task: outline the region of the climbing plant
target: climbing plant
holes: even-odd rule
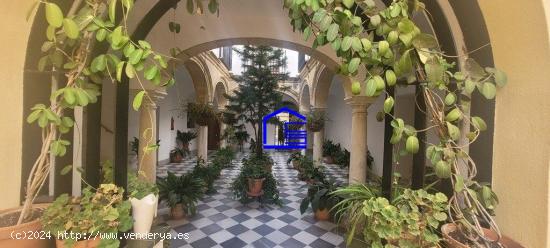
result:
[[[124,78],[135,79],[141,89],[133,99],[132,106],[137,111],[144,100],[153,101],[145,89],[145,84],[149,83],[157,87],[167,87],[173,85],[175,81],[171,73],[167,71],[169,57],[155,51],[146,40],[132,40],[127,25],[128,16],[134,5],[134,0],[95,0],[91,1],[75,0],[66,13],[53,1],[36,1],[29,13],[43,5],[45,17],[48,26],[45,33],[46,39],[41,48],[44,55],[39,59],[38,70],[51,73],[52,86],[57,89],[51,94],[49,103],[36,104],[27,118],[27,123],[36,123],[42,130],[42,144],[40,153],[33,165],[26,183],[24,204],[18,221],[20,225],[29,215],[33,202],[48,176],[51,167],[50,154],[59,157],[64,156],[70,143],[69,139],[66,135],[74,125],[74,120],[64,114],[76,107],[84,107],[96,102],[101,92],[101,85],[106,80],[121,84]],[[152,138],[152,129],[141,135],[147,144],[144,153],[157,149],[157,144]],[[92,54],[93,47],[103,43],[111,47],[108,51],[98,54]],[[218,0],[210,0],[212,5],[211,12],[217,12]],[[70,165],[63,168],[62,172],[66,173],[72,169]]]
[[[496,196],[489,186],[476,182],[476,164],[468,154],[468,145],[475,141],[481,132],[487,129],[485,121],[477,116],[469,116],[470,100],[471,94],[476,90],[489,100],[494,99],[498,88],[506,84],[507,78],[504,72],[492,67],[482,67],[471,58],[458,56],[463,62],[464,66],[460,68],[448,60],[451,56],[441,52],[437,39],[430,34],[422,33],[411,19],[414,12],[424,11],[424,4],[417,0],[394,0],[386,7],[377,6],[374,0],[283,0],[284,5],[289,11],[292,26],[303,34],[305,40],[313,39],[313,48],[329,44],[341,60],[339,73],[353,78],[352,87],[352,94],[373,97],[384,96],[383,112],[390,116],[393,129],[391,143],[398,147],[404,141],[404,150],[409,153],[419,153],[419,140],[417,136],[420,132],[433,132],[439,139],[439,143],[432,144],[427,142],[427,155],[439,180],[449,180],[455,190],[449,200],[449,210],[451,221],[457,224],[469,240],[478,244],[487,244],[481,225],[487,224],[498,233],[498,228],[490,213],[497,201]],[[420,85],[420,94],[424,96],[426,109],[422,109],[429,118],[429,127],[422,130],[417,130],[402,119],[392,114],[395,99],[388,93],[388,89],[401,85],[414,85]]]

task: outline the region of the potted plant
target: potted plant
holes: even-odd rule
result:
[[[298,176],[300,180],[306,181],[308,184],[312,184],[318,182],[322,182],[326,181],[326,176],[320,167],[316,167],[313,162],[312,158],[308,156],[304,156],[298,160],[298,168],[299,172]]]
[[[134,221],[133,232],[144,234],[149,233],[154,217],[156,216],[158,203],[158,197],[159,191],[156,185],[143,178],[143,172],[139,171],[138,173],[128,173],[128,182],[129,200],[132,206],[132,216]]]
[[[21,208],[2,211],[0,218],[2,225],[0,232],[0,247],[44,247],[44,239],[11,240],[3,233],[41,231],[39,218],[44,207],[34,203],[55,163],[51,163],[50,157],[64,157],[67,153],[67,147],[71,145],[72,137],[71,130],[74,126],[74,118],[66,114],[76,107],[86,107],[96,102],[101,94],[100,84],[106,79],[121,82],[123,78],[139,76],[153,82],[166,82],[163,86],[170,85],[175,82],[170,73],[166,73],[168,57],[155,51],[149,42],[142,40],[132,40],[129,33],[120,30],[127,30],[126,21],[117,21],[123,18],[122,13],[128,14],[132,11],[133,1],[127,1],[119,5],[114,1],[98,0],[100,1],[71,1],[61,9],[54,1],[37,1],[28,14],[32,14],[34,8],[45,9],[45,16],[39,26],[43,23],[45,29],[49,30],[43,40],[41,57],[37,70],[46,74],[55,72],[51,83],[63,82],[44,102],[34,105],[26,119],[29,124],[35,124],[41,128],[41,133],[35,142],[41,147],[33,163],[24,187],[24,201]],[[136,111],[140,109],[144,99],[150,98],[148,91],[142,86],[133,99],[132,106]],[[125,48],[135,50],[136,53],[120,53]],[[138,50],[148,56],[136,56]],[[112,49],[97,49],[97,47],[111,47]],[[105,205],[104,209],[111,210],[112,206]],[[212,5],[211,11],[217,9],[217,5]],[[151,65],[145,70],[141,65]],[[150,78],[152,71],[158,72]],[[154,144],[147,144],[147,147],[154,147]],[[112,223],[112,228],[118,227]]]
[[[323,141],[323,162],[327,164],[334,164],[334,157],[338,152],[340,149],[338,148],[340,147],[335,144],[334,144],[332,140],[328,140],[328,139]]]
[[[300,158],[301,159],[304,157],[299,150],[294,152],[293,151],[287,160],[287,165],[291,163],[292,163],[292,167],[297,170],[299,169]]]
[[[46,239],[14,239],[9,236],[13,233],[35,233],[43,230],[42,226],[43,226],[42,222],[40,218],[49,204],[34,204],[29,215],[22,224],[17,225],[17,221],[22,209],[21,207],[7,209],[0,211],[0,247],[45,248],[51,247],[50,242]]]
[[[167,202],[171,209],[171,217],[174,219],[181,219],[188,215],[194,215],[196,212],[196,202],[202,197],[205,186],[205,184],[202,179],[194,177],[194,174],[187,174],[180,176],[176,176],[173,172],[168,172],[168,176],[164,178],[157,178],[157,185],[159,189],[159,199]]]
[[[225,168],[230,167],[232,161],[235,157],[235,153],[230,147],[226,147],[220,149],[213,155],[212,162],[220,165],[222,169]]]
[[[310,205],[314,213],[315,218],[319,221],[328,221],[331,217],[330,211],[339,201],[339,197],[333,194],[332,194],[339,186],[332,181],[326,181],[321,182],[317,182],[313,184],[308,187],[308,193],[306,197],[302,200],[300,207],[301,214],[304,214]]]
[[[245,130],[235,131],[235,136],[237,143],[237,144],[240,148],[240,151],[244,150],[243,149],[244,143],[247,142],[250,137],[250,134]]]
[[[171,164],[172,163],[181,163],[186,153],[186,149],[185,151],[184,149],[179,147],[174,147],[170,152],[170,156],[169,156]]]
[[[336,190],[332,193],[343,199],[334,206],[336,213],[339,217],[339,222],[343,220],[348,225],[346,242],[348,246],[352,246],[354,242],[364,244],[360,246],[384,247],[384,242],[399,247],[436,247],[440,241],[438,234],[438,228],[447,218],[447,197],[441,193],[431,194],[422,189],[418,190],[404,189],[396,185],[392,193],[394,197],[391,202],[380,196],[379,185],[372,186],[366,185],[351,185]]]
[[[184,155],[188,154],[190,150],[189,147],[190,141],[196,138],[197,137],[197,133],[192,131],[182,132],[179,130],[177,130],[176,142],[179,148],[180,148],[184,151]]]
[[[189,116],[197,125],[202,126],[207,126],[209,122],[209,121],[217,119],[217,115],[216,115],[215,111],[211,105],[206,103],[189,103],[188,106],[188,112]]]
[[[123,200],[123,189],[113,184],[101,184],[98,189],[94,189],[87,187],[83,189],[81,198],[70,198],[66,193],[60,196],[43,212],[42,220],[44,231],[51,233],[56,239],[56,245],[58,248],[71,247],[118,247],[119,243],[119,239],[100,239],[98,233],[104,235],[127,231],[132,227],[132,219],[130,215],[131,204],[127,201]],[[76,235],[63,235],[68,233],[72,233]]]
[[[191,173],[195,178],[199,178],[203,180],[205,188],[203,191],[208,194],[216,192],[215,191],[214,186],[214,182],[217,178],[218,175],[221,168],[217,163],[212,163],[212,164],[208,166],[202,158],[203,157],[199,157]]]
[[[279,193],[277,189],[277,182],[270,171],[267,170],[265,166],[266,161],[271,160],[253,155],[248,158],[242,158],[243,165],[237,178],[235,178],[232,184],[232,189],[235,197],[242,203],[250,202],[255,197],[261,197],[258,199],[262,202],[281,204],[281,200],[279,198]],[[263,156],[268,156],[264,154]]]
[[[325,113],[324,111],[316,110],[312,110],[307,116],[307,121],[306,126],[309,131],[313,132],[317,132],[321,131],[324,127],[326,119]]]

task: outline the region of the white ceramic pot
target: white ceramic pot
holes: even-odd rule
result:
[[[150,232],[151,227],[153,220],[156,215],[157,208],[158,202],[158,197],[152,193],[141,199],[133,198],[129,198],[132,206],[132,214],[134,221],[133,229],[135,233],[139,233],[144,235]]]

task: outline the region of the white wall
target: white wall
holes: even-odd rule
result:
[[[177,80],[175,85],[167,89],[167,95],[157,103],[158,107],[158,139],[160,139],[160,146],[158,152],[158,159],[161,163],[166,162],[169,158],[169,153],[176,145],[175,141],[177,130],[183,131],[196,130],[196,129],[187,129],[187,112],[181,113],[181,106],[180,105],[181,99],[185,99],[187,103],[195,101],[195,92],[191,78],[186,69],[182,67],[176,70],[175,79]],[[135,137],[139,137],[139,112],[133,110],[130,103],[129,106],[129,114],[128,133],[129,142]],[[191,151],[196,150],[196,145],[197,139],[191,141],[189,147]],[[174,130],[170,130],[172,116],[174,119]],[[132,101],[134,96],[137,92],[135,91],[130,93],[130,101]]]
[[[339,78],[335,77],[331,85],[327,102],[327,116],[328,120],[325,125],[325,139],[329,139],[336,143],[340,143],[342,147],[350,151],[351,145],[351,107],[346,104],[344,100],[344,91]]]

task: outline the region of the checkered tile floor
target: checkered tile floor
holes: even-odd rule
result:
[[[172,233],[189,233],[189,240],[171,240],[171,247],[193,247],[197,248],[222,247],[232,248],[245,247],[283,247],[287,248],[300,247],[312,247],[316,248],[333,247],[345,247],[342,235],[337,229],[334,223],[323,221],[318,222],[313,217],[311,210],[301,216],[299,209],[300,202],[307,192],[307,185],[303,182],[298,180],[296,171],[287,167],[286,163],[289,153],[273,152],[271,155],[275,162],[273,173],[279,184],[280,197],[283,201],[282,207],[268,205],[261,208],[256,202],[244,205],[233,199],[230,185],[233,179],[238,175],[244,153],[240,153],[234,161],[232,168],[224,169],[220,178],[214,183],[218,193],[207,195],[198,204],[198,213],[194,216],[182,221],[169,220],[168,209],[160,209],[159,213],[173,229]],[[158,176],[165,176],[168,170],[177,174],[186,173],[191,170],[195,163],[196,159],[189,159],[180,164],[171,164],[158,167]],[[341,170],[335,165],[325,165],[326,173],[338,182],[347,183],[347,171]]]

